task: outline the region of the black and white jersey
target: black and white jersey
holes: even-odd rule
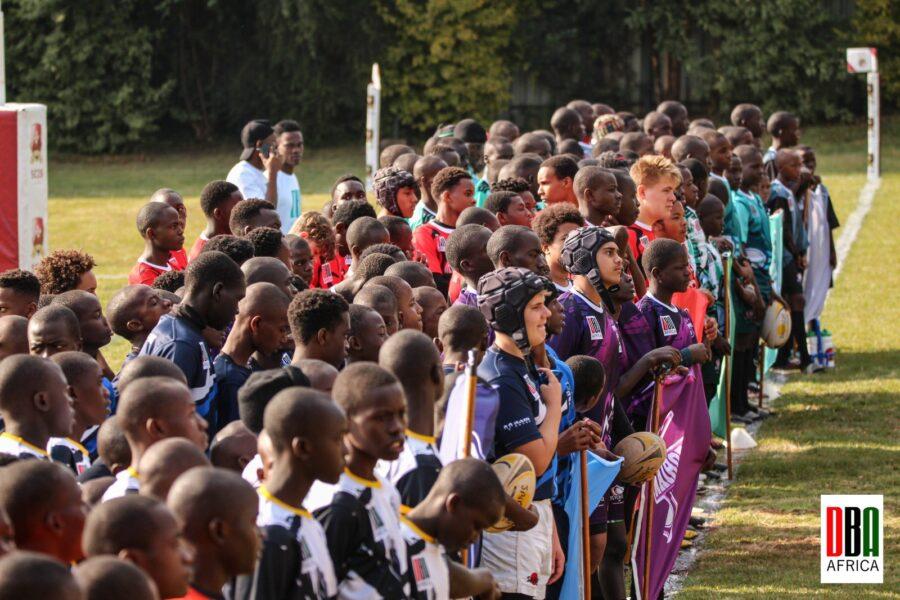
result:
[[[30,458],[36,458],[49,461],[50,457],[46,450],[28,442],[20,437],[6,432],[0,433],[0,454],[7,454],[21,459]]]
[[[404,447],[399,457],[393,461],[378,461],[376,472],[394,485],[401,496],[401,514],[404,514],[414,507],[426,497],[437,479],[443,465],[436,447],[434,437],[422,435],[407,429]]]
[[[90,453],[83,445],[69,438],[65,438],[51,437],[48,443],[47,450],[50,455],[51,459],[64,465],[70,469],[76,477],[85,472],[91,465]]]
[[[435,538],[425,533],[411,521],[405,517],[401,517],[401,530],[407,545],[409,560],[408,572],[412,588],[410,598],[416,600],[450,600],[449,570],[446,553],[442,546],[437,542]]]
[[[407,598],[409,594],[406,545],[400,527],[400,496],[393,484],[377,474],[375,480],[364,479],[345,470],[337,484],[329,485],[317,481],[310,491],[305,502],[324,528],[338,583],[338,598],[349,600],[364,600]]]
[[[139,482],[138,473],[134,468],[130,467],[116,474],[116,479],[110,486],[103,495],[101,501],[102,502],[132,494],[137,494],[139,491]]]
[[[258,490],[260,497],[257,524],[264,536],[262,551],[253,575],[237,577],[229,597],[238,600],[329,600],[337,597],[338,585],[328,548],[325,532],[319,522],[307,511],[302,508],[291,506],[272,496],[263,485]]]

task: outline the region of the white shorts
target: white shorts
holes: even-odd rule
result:
[[[489,568],[502,592],[527,595],[538,600],[545,598],[546,586],[552,571],[552,551],[553,517],[550,499],[533,502],[539,518],[538,524],[533,528],[524,532],[484,533],[481,566]]]

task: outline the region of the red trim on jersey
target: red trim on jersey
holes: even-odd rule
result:
[[[445,258],[445,249],[447,238],[456,229],[433,220],[416,228],[413,234],[413,247],[426,257],[428,267],[433,274],[447,275],[451,273],[451,269]]]

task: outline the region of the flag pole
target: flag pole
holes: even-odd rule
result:
[[[650,581],[650,565],[653,519],[655,501],[654,500],[654,488],[655,476],[645,483],[647,494],[647,501],[645,505],[647,509],[647,518],[645,530],[644,565],[642,592],[642,599],[649,599]],[[650,431],[656,435],[659,435],[660,406],[662,398],[662,382],[664,375],[661,371],[655,375],[655,386]]]
[[[725,441],[726,451],[726,459],[728,479],[733,481],[733,460],[731,438],[731,407],[732,373],[734,349],[732,346],[729,353],[724,357],[726,373],[726,385],[725,412],[726,419],[725,428],[726,437]],[[731,276],[732,272],[729,268],[725,291],[725,331],[731,343],[731,319],[731,307],[732,299]],[[733,259],[730,255],[728,260],[730,268]]]
[[[590,512],[588,506],[589,502],[589,498],[587,476],[587,450],[580,450],[580,463],[581,479],[580,483],[581,501],[582,537],[583,584],[583,597],[587,599],[591,599],[591,564],[590,541]]]
[[[476,394],[477,392],[476,354],[474,350],[469,350],[465,372],[467,379],[467,395],[465,419],[465,428],[462,438],[463,442],[462,457],[467,458],[471,456],[472,431],[474,426],[474,415]],[[462,564],[468,566],[468,546],[460,551],[460,555]]]
[[[765,373],[764,367],[765,357],[765,345],[761,343],[759,347],[758,360],[759,363],[758,368],[758,387],[759,385],[758,394],[758,407],[763,408],[764,389]]]

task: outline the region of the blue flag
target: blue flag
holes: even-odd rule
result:
[[[569,529],[564,579],[559,598],[583,598],[582,569],[581,469],[578,457],[571,463],[571,487],[564,507],[568,517]],[[589,514],[597,507],[619,472],[624,459],[620,458],[612,463],[588,451],[587,456],[588,494]]]

